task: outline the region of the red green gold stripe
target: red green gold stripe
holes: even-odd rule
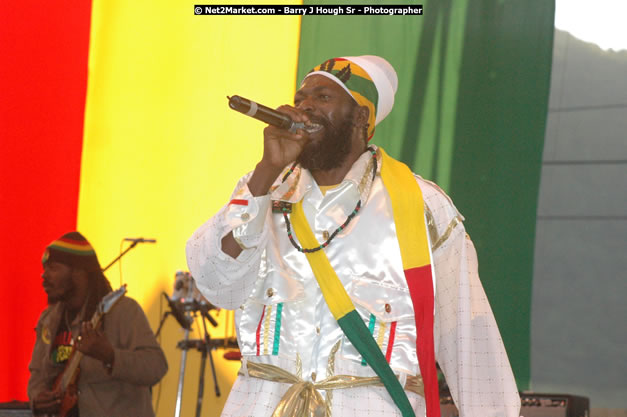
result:
[[[78,255],[94,255],[95,252],[92,246],[86,241],[77,241],[69,239],[64,238],[52,242],[48,247],[58,250],[71,253]]]
[[[332,314],[345,335],[379,377],[393,400],[400,410],[403,417],[416,417],[403,388],[387,362],[380,348],[377,344],[369,330],[354,306],[335,271],[332,267],[324,251],[320,250],[306,255],[326,302]],[[294,231],[303,247],[315,247],[319,245],[305,217],[301,200],[294,205],[291,218]]]
[[[416,341],[417,354],[421,373],[425,388],[426,413],[427,417],[440,417],[440,408],[437,375],[436,371],[433,334],[434,294],[433,280],[424,213],[424,204],[421,191],[410,169],[404,164],[389,157],[382,148],[379,148],[382,156],[381,177],[390,196],[404,270],[414,309],[417,336]]]

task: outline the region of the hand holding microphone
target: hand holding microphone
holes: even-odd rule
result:
[[[287,105],[281,106],[275,110],[239,96],[231,96],[229,100],[229,108],[269,124],[264,130],[264,151],[262,159],[255,170],[255,174],[249,183],[249,187],[253,195],[261,195],[266,193],[274,180],[287,165],[295,161],[303,150],[309,139],[309,134],[319,130],[320,126],[311,122],[307,113],[300,109]]]
[[[310,133],[320,130],[321,126],[314,123],[309,123],[308,118],[303,121],[295,121],[288,114],[270,108],[263,105],[236,95],[231,97],[226,96],[229,100],[229,107],[234,110],[276,127],[287,130],[291,133],[295,133],[300,129]],[[285,110],[292,107],[286,106],[281,106]]]
[[[273,183],[285,167],[298,159],[308,141],[308,128],[320,129],[320,127],[312,125],[306,112],[288,105],[281,106],[276,111],[238,96],[229,97],[229,108],[269,124],[264,130],[264,147],[262,160],[258,163],[247,185],[253,196],[261,196],[267,194]],[[234,238],[231,231],[221,241],[221,249],[231,257],[235,258],[241,253],[242,249]]]

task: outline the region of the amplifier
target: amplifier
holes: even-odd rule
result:
[[[12,402],[0,403],[0,417],[32,417],[31,411],[28,402],[10,401]]]
[[[521,409],[520,413],[521,417],[589,417],[589,399],[585,397],[563,394],[521,393]],[[459,417],[459,413],[450,396],[443,396],[440,401],[441,403],[441,417]]]

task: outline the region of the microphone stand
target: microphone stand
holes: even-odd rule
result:
[[[182,354],[179,373],[179,379],[178,383],[176,403],[175,408],[175,417],[180,417],[181,413],[182,399],[184,380],[185,371],[187,355],[187,351],[189,348],[189,336],[190,328],[185,329],[184,340],[179,342],[176,346],[182,348]]]
[[[209,358],[215,390],[216,397],[222,396],[219,387],[212,353],[215,343],[213,343],[207,328],[206,321],[209,320],[214,327],[218,323],[209,314],[209,310],[194,304],[187,314],[194,314],[194,318],[199,311],[201,315],[204,334],[203,339],[189,339],[189,334],[191,327],[185,328],[185,332],[184,339],[177,343],[177,348],[182,349],[182,355],[180,367],[175,412],[175,417],[180,417],[181,413],[183,388],[187,354],[188,349],[197,349],[201,354],[201,362],[198,386],[196,412],[196,417],[200,417],[204,393],[204,381],[207,355]]]
[[[133,241],[131,245],[121,253],[114,259],[104,268],[103,267],[102,272],[104,272],[108,269],[113,265],[128,252],[136,246],[139,242],[140,241]]]
[[[209,312],[201,312],[204,331],[203,347],[201,359],[201,365],[199,378],[197,400],[196,417],[201,417],[202,404],[204,392],[204,379],[206,360],[207,356],[209,356],[216,396],[220,397],[221,393],[219,387],[216,374],[214,362],[211,350],[210,337],[206,324],[206,316]]]

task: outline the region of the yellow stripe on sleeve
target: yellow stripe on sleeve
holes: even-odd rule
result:
[[[392,207],[403,264],[405,270],[430,264],[430,255],[427,239],[415,237],[426,236],[426,225],[424,219],[424,204],[421,191],[412,173],[406,165],[388,156],[383,149],[379,147],[382,157],[381,177],[391,198]],[[409,207],[413,209],[408,212],[401,207]]]

